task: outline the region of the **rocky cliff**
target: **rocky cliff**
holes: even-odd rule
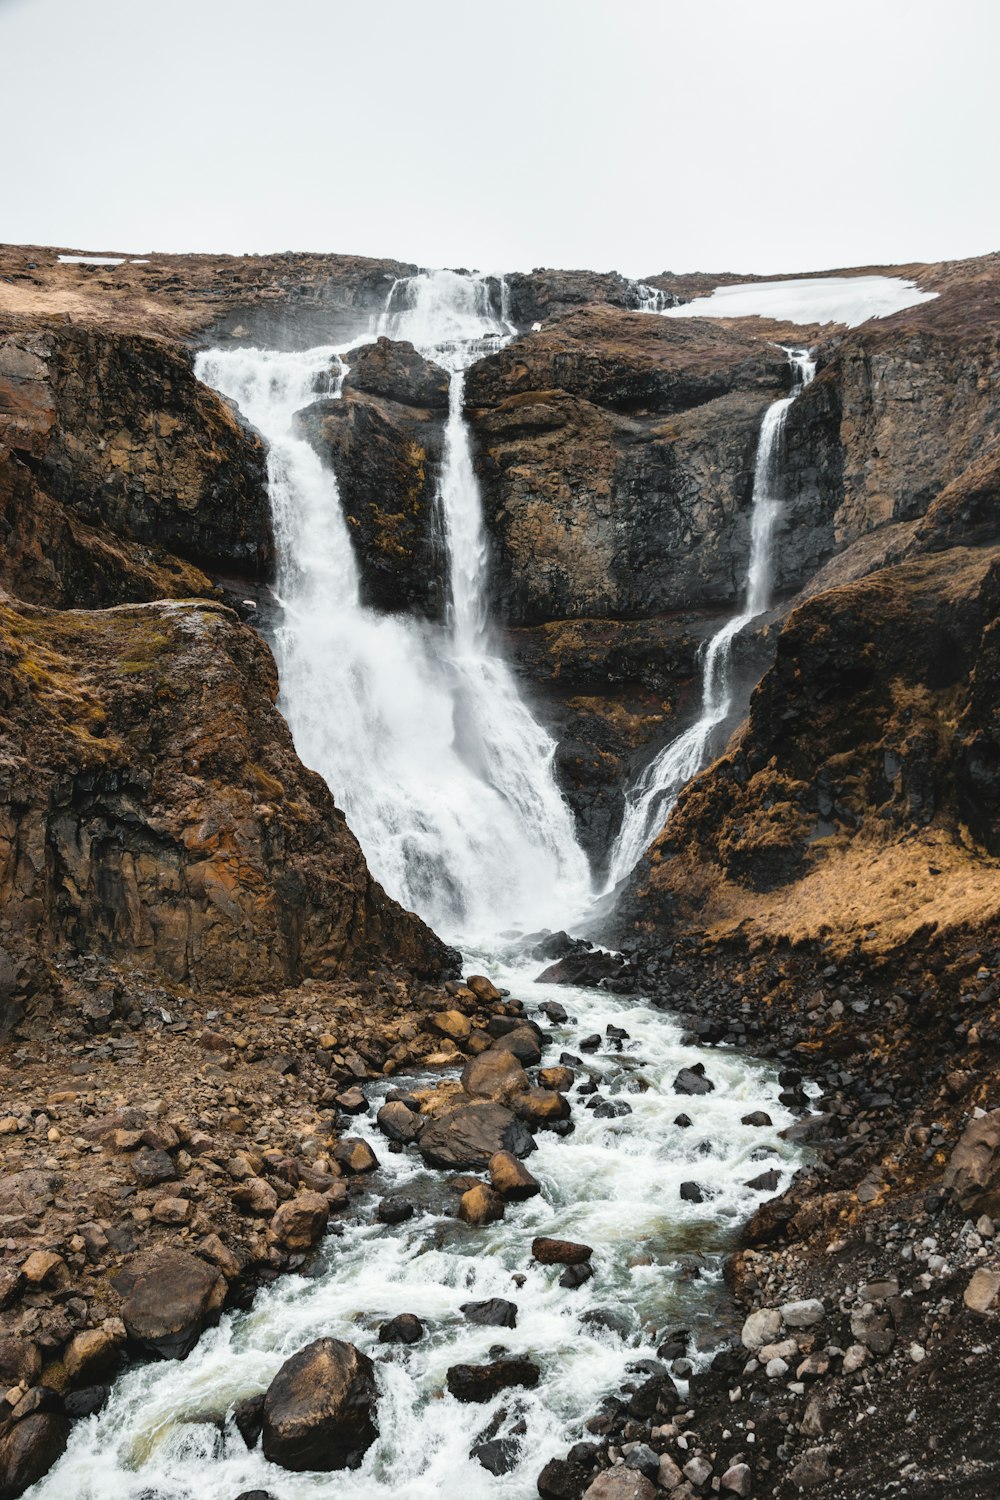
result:
[[[225,608],[212,604],[160,603],[91,612],[36,609],[7,599],[0,615],[0,691],[3,701],[3,779],[0,806],[0,880],[5,932],[49,952],[94,952],[179,982],[197,982],[201,988],[252,988],[357,971],[390,960],[427,975],[448,963],[446,950],[419,921],[390,901],[370,877],[360,850],[323,781],[299,763],[286,725],[274,706],[278,685],[271,655],[256,635]]]

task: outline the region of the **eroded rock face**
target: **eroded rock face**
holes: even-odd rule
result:
[[[374,1367],[370,1359],[351,1344],[331,1338],[318,1339],[285,1362],[268,1389],[264,1403],[262,1440],[265,1457],[289,1471],[329,1471],[356,1466],[377,1436],[376,1414],[378,1397]]]
[[[447,951],[418,919],[400,909],[370,877],[360,850],[322,779],[301,766],[274,702],[277,687],[273,659],[258,637],[221,606],[156,604],[90,614],[0,606],[0,700],[6,775],[0,810],[0,896],[12,934],[46,949],[60,943],[205,986],[281,984],[298,975],[334,976],[375,960],[384,953],[429,975],[439,970]]]
[[[255,578],[268,575],[274,558],[263,444],[240,420],[231,406],[195,378],[189,354],[168,341],[71,325],[0,335],[0,442],[33,461],[47,494],[91,526],[102,527],[129,541],[164,547],[201,566]]]
[[[441,619],[447,603],[447,567],[437,501],[444,437],[445,411],[439,407],[424,407],[360,390],[352,382],[353,370],[345,381],[342,398],[318,401],[298,414],[298,427],[337,476],[339,492],[359,566],[363,602],[385,613],[406,612]],[[420,377],[402,390],[392,376],[399,373],[386,356],[374,382],[402,394],[433,394],[433,367],[422,360]]]

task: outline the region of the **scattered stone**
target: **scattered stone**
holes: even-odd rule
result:
[[[191,1205],[188,1200],[176,1197],[166,1197],[157,1201],[152,1210],[152,1217],[156,1222],[170,1226],[178,1226],[187,1223],[191,1215]]]
[[[803,1328],[812,1326],[821,1321],[825,1315],[824,1303],[818,1299],[807,1299],[783,1304],[780,1308],[780,1315],[786,1325],[791,1328]]]
[[[788,1477],[792,1483],[803,1489],[809,1489],[821,1484],[830,1478],[832,1472],[828,1448],[823,1446],[807,1449],[800,1460],[790,1469]]]
[[[283,1364],[265,1394],[262,1431],[264,1457],[291,1471],[330,1471],[355,1466],[376,1438],[377,1386],[372,1361],[351,1343],[323,1337],[306,1346]]]
[[[353,1086],[335,1095],[334,1102],[338,1110],[348,1115],[359,1115],[368,1111],[368,1102],[363,1092],[359,1086]]]
[[[759,1128],[771,1127],[773,1123],[771,1118],[766,1112],[758,1110],[741,1117],[741,1124],[752,1127]]]
[[[744,1322],[741,1332],[741,1341],[745,1348],[755,1352],[766,1344],[774,1343],[780,1335],[782,1328],[782,1314],[776,1309],[763,1308],[751,1313]]]
[[[652,1482],[643,1474],[623,1468],[609,1470],[599,1475],[585,1491],[584,1500],[655,1500],[656,1491]]]
[[[64,1287],[69,1282],[69,1272],[63,1257],[51,1251],[40,1250],[31,1253],[22,1264],[21,1271],[26,1282],[36,1287]]]
[[[712,1474],[713,1466],[709,1460],[700,1455],[696,1455],[683,1466],[683,1472],[693,1485],[697,1487],[704,1485]]]
[[[744,1498],[750,1496],[752,1485],[752,1472],[749,1465],[744,1462],[737,1462],[726,1470],[721,1477],[721,1488],[730,1493]]]
[[[380,1200],[376,1210],[376,1217],[379,1222],[389,1225],[396,1225],[406,1221],[413,1217],[415,1210],[413,1204],[406,1200],[396,1197],[390,1197]]]

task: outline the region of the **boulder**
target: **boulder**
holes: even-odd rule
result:
[[[776,1341],[780,1336],[782,1325],[781,1313],[776,1309],[763,1308],[751,1313],[744,1322],[741,1334],[741,1342],[746,1349],[755,1352],[765,1345]]]
[[[16,1335],[0,1336],[0,1388],[5,1389],[23,1382],[30,1386],[36,1382],[42,1370],[42,1356],[36,1344],[27,1337]]]
[[[262,1431],[265,1394],[262,1392],[242,1399],[235,1404],[233,1412],[233,1422],[249,1450],[255,1448]]]
[[[790,1328],[805,1328],[810,1327],[821,1321],[825,1315],[825,1307],[820,1299],[812,1298],[788,1302],[780,1306],[780,1314],[786,1326]]]
[[[590,1468],[566,1460],[552,1459],[545,1466],[538,1477],[537,1484],[538,1493],[542,1500],[579,1500],[589,1477]]]
[[[351,351],[350,368],[344,383],[346,387],[402,404],[421,408],[447,410],[449,397],[449,378],[447,372],[424,357],[407,341],[379,337],[376,341]]]
[[[951,1154],[943,1179],[943,1185],[963,1212],[975,1211],[995,1216],[1000,1214],[1000,1109],[995,1109],[977,1118],[970,1120]]]
[[[472,1024],[468,1017],[460,1011],[452,1009],[433,1013],[430,1018],[430,1023],[433,1029],[441,1035],[459,1044],[467,1040],[471,1034]]]
[[[502,1001],[502,995],[495,985],[486,976],[478,975],[472,975],[467,978],[467,986],[481,1003],[491,1005]]]
[[[560,1093],[564,1093],[571,1089],[575,1081],[575,1073],[572,1068],[565,1066],[551,1066],[538,1069],[538,1083],[542,1088]]]
[[[378,1111],[376,1118],[379,1129],[393,1142],[408,1143],[415,1141],[423,1131],[427,1122],[425,1117],[413,1111],[401,1100],[385,1103]]]
[[[77,1333],[72,1339],[63,1354],[63,1364],[70,1381],[77,1385],[88,1385],[112,1373],[116,1367],[125,1341],[125,1328],[119,1323],[117,1328],[92,1328]]]
[[[327,1199],[322,1195],[306,1189],[280,1205],[270,1222],[270,1230],[276,1241],[290,1251],[301,1251],[309,1249],[322,1236],[328,1220],[329,1206]]]
[[[533,1127],[539,1127],[568,1119],[571,1112],[569,1102],[562,1094],[545,1088],[530,1088],[526,1093],[516,1096],[512,1102],[512,1107],[517,1117]]]
[[[338,1141],[333,1151],[333,1157],[343,1168],[347,1172],[355,1174],[367,1173],[376,1169],[379,1165],[377,1157],[367,1142],[360,1138],[345,1137]]]
[[[704,1064],[698,1063],[690,1067],[682,1068],[678,1073],[673,1083],[673,1089],[675,1093],[692,1096],[703,1095],[714,1090],[714,1083],[705,1076]]]
[[[65,1415],[52,1412],[35,1412],[14,1423],[0,1435],[0,1500],[16,1500],[51,1468],[65,1450],[71,1423]]]
[[[540,1377],[540,1368],[524,1356],[496,1360],[484,1365],[459,1364],[448,1368],[446,1379],[449,1392],[459,1401],[465,1403],[482,1403],[490,1400],[501,1390],[514,1387],[534,1388]]]
[[[127,1289],[120,1312],[129,1338],[146,1352],[160,1358],[182,1359],[189,1353],[206,1327],[217,1321],[227,1294],[227,1283],[218,1270],[185,1250],[164,1249],[136,1258],[116,1282],[121,1290],[123,1281]]]
[[[502,1298],[491,1298],[487,1300],[471,1302],[461,1305],[460,1309],[467,1321],[476,1325],[515,1328],[517,1320],[517,1307],[513,1302]]]
[[[462,1193],[457,1216],[465,1223],[475,1227],[498,1221],[504,1217],[505,1207],[504,1200],[494,1188],[485,1184],[479,1183]]]
[[[985,1267],[980,1267],[974,1273],[963,1294],[964,1305],[974,1313],[982,1315],[995,1308],[1000,1296],[1000,1271]]]
[[[540,1184],[521,1162],[510,1151],[501,1151],[491,1157],[488,1166],[492,1186],[506,1199],[513,1201],[522,1201],[538,1194],[541,1190]]]
[[[527,1024],[509,1031],[494,1041],[492,1051],[503,1053],[511,1053],[525,1068],[537,1065],[541,1059],[541,1048],[537,1033]]]
[[[424,1324],[415,1314],[400,1314],[388,1320],[381,1325],[379,1332],[379,1342],[384,1343],[401,1343],[409,1345],[419,1341],[424,1335]]]
[[[546,1237],[538,1237],[533,1240],[531,1250],[533,1259],[545,1265],[560,1264],[566,1266],[575,1266],[590,1261],[593,1253],[592,1247],[578,1242]]]
[[[520,1060],[509,1050],[494,1046],[472,1059],[465,1065],[461,1077],[462,1086],[466,1093],[475,1098],[483,1098],[507,1104],[514,1096],[527,1092],[531,1084]]]
[[[376,1413],[378,1397],[374,1367],[370,1359],[349,1342],[321,1337],[284,1362],[268,1389],[264,1401],[262,1434],[264,1457],[291,1471],[328,1471],[356,1466],[377,1436]]]
[[[498,1152],[509,1152],[517,1157],[525,1156],[535,1149],[535,1143],[527,1126],[501,1105],[483,1100],[455,1106],[433,1119],[420,1138],[418,1148],[427,1165],[445,1170],[482,1170]]]

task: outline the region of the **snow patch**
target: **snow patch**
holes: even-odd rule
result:
[[[922,291],[912,280],[876,275],[851,277],[821,277],[719,286],[709,295],[662,311],[659,315],[672,318],[705,317],[720,318],[758,316],[802,324],[837,322],[853,328],[872,318],[882,318],[935,297],[938,293]]]

